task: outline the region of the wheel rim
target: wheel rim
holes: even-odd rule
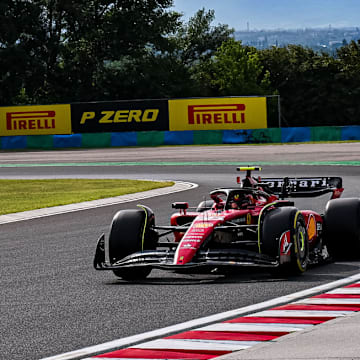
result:
[[[299,233],[299,239],[300,237],[299,246],[300,244],[299,248],[301,256],[303,256],[305,251],[305,239],[304,230],[301,226]]]
[[[303,224],[298,224],[297,234],[296,238],[297,246],[298,258],[299,260],[302,265],[306,263],[307,259],[307,253],[306,234],[306,229],[301,225]]]

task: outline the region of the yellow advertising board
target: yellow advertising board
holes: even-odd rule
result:
[[[46,135],[67,134],[71,134],[71,117],[70,104],[64,105],[44,105],[26,106],[0,107],[0,136],[31,135]]]
[[[169,100],[169,123],[170,131],[197,130],[225,130],[248,129],[267,128],[266,97],[232,97],[230,98],[207,98],[189,99]]]

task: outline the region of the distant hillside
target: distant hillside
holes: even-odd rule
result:
[[[327,28],[301,29],[293,30],[261,30],[239,31],[235,31],[235,39],[242,41],[243,45],[248,45],[253,46],[259,49],[264,49],[273,46],[285,46],[289,44],[294,44],[301,45],[305,47],[309,47],[317,51],[322,51],[330,53],[334,53],[336,49],[348,43],[352,40],[357,41],[360,37],[360,30],[358,27],[354,28],[335,28],[329,27]]]

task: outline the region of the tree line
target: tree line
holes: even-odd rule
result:
[[[282,126],[354,125],[360,123],[360,41],[347,44],[340,48],[334,56],[297,45],[258,50],[233,39],[234,30],[223,24],[214,25],[215,11],[202,9],[187,21],[182,21],[182,15],[172,10],[173,0],[79,0],[75,2],[68,0],[0,0],[0,106],[118,100],[222,96],[281,95]],[[277,126],[275,105],[269,108],[269,126]]]

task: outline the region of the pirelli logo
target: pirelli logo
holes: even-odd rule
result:
[[[56,112],[52,110],[47,111],[39,111],[17,112],[6,112],[6,130],[10,131],[13,130],[34,130],[51,129],[55,129],[55,120]]]
[[[265,97],[232,97],[224,98],[208,98],[186,99],[179,99],[169,100],[169,128],[171,131],[202,130],[228,130],[251,129],[267,128],[267,110]]]
[[[0,107],[0,136],[42,135],[55,135],[70,134],[72,133],[70,104],[56,104],[52,105],[36,105],[22,106]]]
[[[245,104],[220,104],[218,105],[188,105],[188,124],[190,125],[223,124],[245,124]]]

